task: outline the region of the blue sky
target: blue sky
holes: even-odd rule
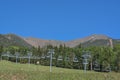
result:
[[[120,0],[0,0],[0,33],[3,34],[10,33],[14,33],[21,36],[28,37],[32,36],[33,37],[41,38],[46,39],[63,40],[65,41],[80,38],[84,38],[82,37],[88,36],[92,34],[104,34],[114,38],[118,38],[120,39],[120,14]]]

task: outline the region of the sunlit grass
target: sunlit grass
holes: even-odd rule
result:
[[[19,64],[18,62],[18,64],[7,61],[0,61],[0,80],[119,80],[120,78],[120,73],[110,72],[112,73],[99,73],[101,72],[87,71],[85,74],[83,70],[68,69],[62,68],[52,67],[52,73],[49,72],[49,66],[45,66],[30,64]]]

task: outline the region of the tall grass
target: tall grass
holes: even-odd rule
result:
[[[120,73],[111,72],[109,73],[103,73],[91,71],[87,71],[85,74],[84,71],[80,70],[70,69],[59,68],[53,67],[52,70],[51,74],[49,71],[49,66],[34,65],[32,64],[19,64],[18,62],[18,64],[6,61],[0,61],[0,80],[119,80],[120,78]]]

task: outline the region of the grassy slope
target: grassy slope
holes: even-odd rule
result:
[[[49,68],[48,66],[44,66],[29,64],[31,65],[27,64],[16,64],[11,62],[5,61],[0,61],[0,80],[119,80],[120,76],[120,74],[118,73],[113,73],[115,72],[109,73],[100,73],[91,71],[87,71],[86,75],[84,72],[85,71],[80,70],[68,69],[58,68],[54,67],[51,69],[53,69],[52,73],[49,73]]]

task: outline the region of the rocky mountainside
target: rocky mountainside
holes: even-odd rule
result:
[[[111,47],[115,45],[116,44],[120,44],[120,40],[118,39],[113,39],[105,35],[93,35],[83,38],[78,39],[65,42],[61,41],[53,40],[46,40],[42,39],[34,38],[31,37],[27,38],[20,37],[14,34],[4,34],[6,35],[0,34],[0,45],[9,46],[13,45],[18,46],[32,47],[32,46],[36,47],[41,46],[39,47],[44,47],[48,45],[58,46],[61,45],[65,45],[69,47],[76,47],[80,45],[80,44],[85,47],[92,46],[111,46]]]

